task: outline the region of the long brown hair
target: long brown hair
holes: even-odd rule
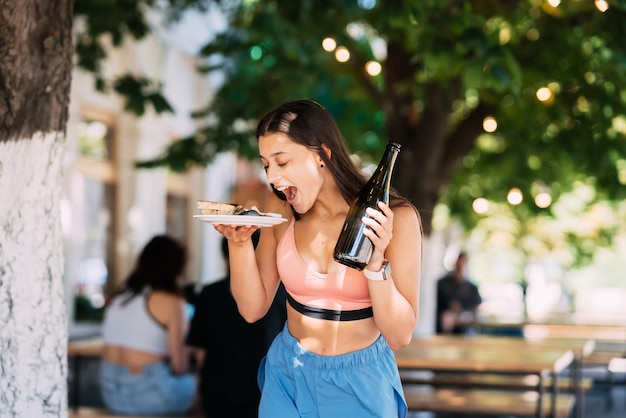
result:
[[[145,245],[138,257],[134,268],[119,290],[113,296],[129,291],[130,295],[123,303],[142,293],[143,289],[149,286],[152,290],[158,290],[177,295],[182,295],[182,291],[177,281],[178,277],[183,273],[187,260],[187,254],[186,249],[183,244],[171,237],[166,235],[156,235]]]
[[[301,99],[284,103],[269,112],[263,117],[258,125],[256,134],[257,140],[262,136],[274,132],[280,132],[289,136],[291,140],[316,152],[330,171],[336,182],[343,198],[349,203],[353,201],[367,180],[353,163],[340,131],[333,117],[317,102],[307,99]],[[284,193],[273,190],[281,199],[286,200]],[[328,147],[331,153],[329,158],[322,146]]]
[[[256,135],[257,139],[269,133],[279,132],[288,135],[291,140],[316,152],[330,171],[337,184],[341,194],[345,201],[350,204],[355,200],[359,192],[366,183],[368,179],[351,160],[349,151],[335,120],[325,108],[315,101],[308,99],[300,99],[283,103],[263,116],[257,127]],[[406,199],[402,198],[397,192],[392,190],[391,194],[394,205],[408,203]],[[270,185],[275,194],[282,200],[286,200],[285,194],[276,190],[271,183]],[[326,153],[322,145],[330,150],[330,158]],[[294,212],[294,216],[298,219],[298,214]]]

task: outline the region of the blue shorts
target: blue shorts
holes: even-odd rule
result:
[[[284,329],[274,340],[259,369],[258,380],[262,393],[259,411],[259,418],[337,418],[341,417],[378,418],[406,417],[407,408],[397,367],[393,353],[383,336],[370,346],[355,352],[334,356],[323,356],[312,353],[303,348],[289,332],[286,324]]]
[[[142,373],[136,375],[130,374],[127,368],[115,365],[102,359],[100,373],[100,384],[103,401],[108,410],[116,414],[129,415],[184,415],[192,406],[196,396],[196,380],[191,374],[179,375],[174,375],[168,365],[162,362],[152,364],[144,367]]]

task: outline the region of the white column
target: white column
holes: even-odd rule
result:
[[[423,241],[423,252],[419,299],[419,319],[418,324],[414,332],[414,336],[427,336],[435,334],[436,306],[436,283],[438,279],[444,273],[443,262],[444,247],[441,234],[434,231],[430,237],[425,237]]]
[[[146,243],[155,235],[165,233],[166,227],[167,168],[163,168],[137,169],[133,204],[126,215],[133,242],[133,254],[138,254]],[[152,159],[163,153],[168,144],[167,130],[161,119],[151,112],[140,119],[137,128],[137,150],[136,155],[137,161]]]
[[[237,157],[232,153],[224,153],[216,156],[215,160],[207,168],[205,172],[205,183],[204,200],[228,202],[230,197],[230,192],[235,184],[236,180],[236,171]],[[202,224],[204,248],[202,255],[202,282],[209,283],[224,276],[226,272],[220,249],[222,236],[209,224]]]

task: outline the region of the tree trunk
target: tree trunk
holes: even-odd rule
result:
[[[67,417],[67,325],[64,302],[63,279],[63,239],[61,231],[59,207],[62,185],[62,168],[73,50],[71,40],[72,0],[0,0],[0,417]]]
[[[392,113],[387,114],[387,133],[390,138],[394,138],[402,144],[402,151],[396,164],[396,173],[393,178],[393,185],[403,195],[409,198],[416,206],[420,212],[425,235],[429,236],[432,231],[432,219],[434,210],[446,186],[451,180],[454,173],[461,163],[462,159],[474,146],[476,138],[483,132],[482,121],[490,113],[483,105],[477,106],[460,125],[451,130],[449,120],[452,109],[453,99],[447,98],[443,92],[435,86],[430,86],[428,97],[428,105],[419,116],[398,117]],[[409,115],[418,113],[414,110]],[[396,104],[393,108],[401,107]]]

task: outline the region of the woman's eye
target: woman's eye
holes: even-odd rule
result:
[[[287,162],[282,162],[284,163],[278,163],[276,164],[280,167],[283,167],[287,165]]]

